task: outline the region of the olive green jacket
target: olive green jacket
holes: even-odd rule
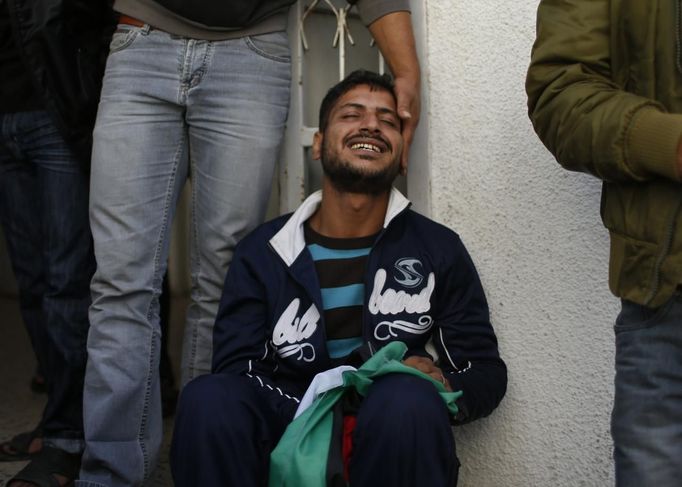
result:
[[[611,236],[609,283],[614,295],[655,308],[664,303],[682,281],[682,186],[676,168],[677,148],[682,132],[682,36],[678,20],[682,14],[682,0],[542,0],[538,9],[537,34],[526,82],[530,117],[540,138],[562,166],[570,170],[588,172],[603,180],[601,217]]]

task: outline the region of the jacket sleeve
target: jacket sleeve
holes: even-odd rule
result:
[[[608,181],[640,181],[661,177],[677,180],[676,162],[677,146],[682,134],[682,115],[667,113],[660,103],[626,91],[612,80],[611,52],[611,2],[607,0],[542,0],[538,9],[537,24],[537,37],[533,48],[526,81],[529,114],[534,127],[541,140],[563,167],[572,170],[586,172]]]
[[[506,392],[507,378],[506,366],[499,355],[496,336],[490,323],[488,305],[475,267],[461,240],[457,238],[452,254],[454,258],[441,278],[441,286],[437,287],[439,311],[435,318],[434,345],[439,355],[439,365],[448,379],[453,390],[463,390],[463,395],[457,402],[460,411],[455,419],[455,423],[464,423],[489,415],[498,405]]]
[[[273,375],[276,365],[272,349],[269,344],[269,331],[265,284],[258,276],[255,267],[243,253],[244,241],[237,247],[227,275],[213,333],[213,373],[219,373],[242,375],[254,381],[264,392],[276,409],[293,418],[300,399],[290,391],[284,390],[273,381]]]

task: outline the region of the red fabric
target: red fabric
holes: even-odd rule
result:
[[[344,467],[344,477],[347,482],[349,481],[349,465],[352,454],[352,435],[356,425],[356,416],[350,415],[346,415],[343,419],[343,427],[342,450],[342,455]]]

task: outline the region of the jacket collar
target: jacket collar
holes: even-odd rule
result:
[[[305,241],[303,228],[304,222],[312,216],[319,206],[322,198],[322,191],[318,190],[309,196],[292,215],[286,223],[270,240],[270,245],[278,255],[282,258],[286,265],[290,267],[306,246]],[[384,221],[383,228],[385,229],[395,217],[410,206],[410,201],[395,188],[392,188],[389,198],[388,207]]]

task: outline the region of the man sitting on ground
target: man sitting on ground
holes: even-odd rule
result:
[[[400,169],[403,140],[391,78],[357,70],[330,90],[323,101],[312,150],[324,169],[323,190],[308,197],[297,211],[261,226],[238,245],[226,281],[214,331],[213,374],[195,379],[185,388],[180,401],[171,456],[173,473],[176,486],[267,485],[270,453],[291,421],[303,394],[315,375],[343,363],[361,348],[372,353],[394,340],[407,344],[406,363],[443,383],[446,390],[462,391],[456,416],[452,418],[433,383],[409,374],[389,374],[376,380],[359,407],[349,468],[351,486],[455,486],[458,466],[450,424],[461,424],[489,414],[499,403],[506,390],[506,368],[499,355],[483,290],[471,259],[456,233],[410,210],[408,200],[391,186]],[[435,362],[426,349],[431,341],[439,358]]]

